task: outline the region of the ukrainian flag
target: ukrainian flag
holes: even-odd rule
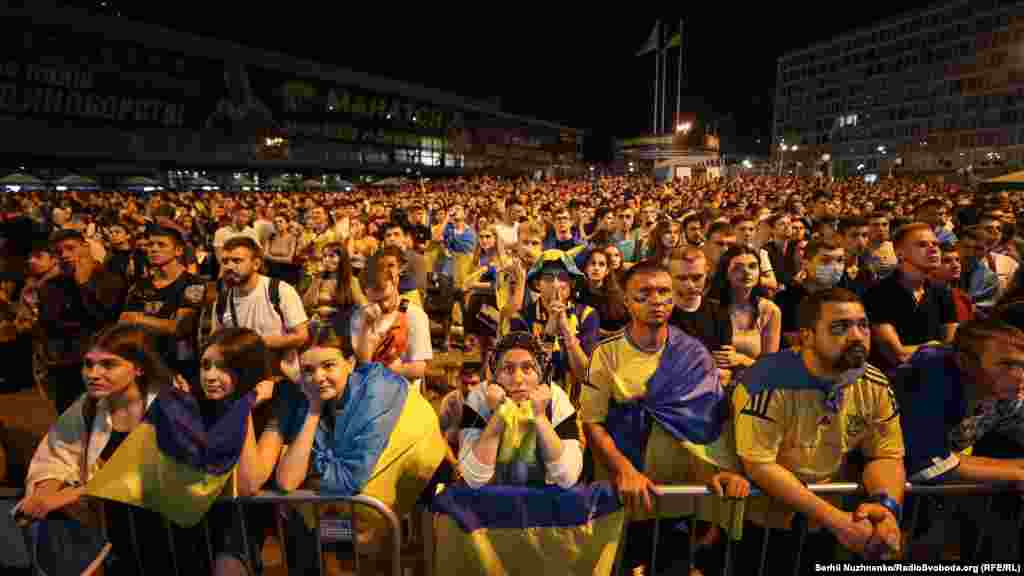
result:
[[[411,512],[420,496],[431,482],[447,453],[448,445],[441,433],[436,412],[426,399],[402,377],[375,362],[358,366],[350,377],[336,414],[325,416],[336,418],[331,435],[318,427],[311,456],[312,465],[322,476],[318,487],[323,493],[344,496],[360,494],[376,498],[400,515]],[[287,439],[295,437],[308,413],[308,402],[296,386],[281,388],[282,404],[288,407],[280,420],[281,429]],[[384,518],[359,507],[360,542],[371,540],[372,533],[384,526]],[[321,516],[348,516],[349,505],[320,505]],[[309,528],[315,527],[317,522],[314,505],[301,505],[296,507]]]
[[[249,415],[255,401],[255,391],[236,401],[207,431],[200,414],[196,398],[168,387],[157,396],[140,425],[130,433],[111,458],[86,485],[86,495],[141,507],[159,513],[179,526],[188,527],[197,525],[219,496],[238,496],[234,473],[246,436]]]
[[[615,492],[608,483],[596,483],[565,490],[558,487],[488,486],[477,489],[460,486],[449,487],[433,499],[432,509],[435,514],[435,572],[440,574],[487,575],[527,574],[531,576],[611,575],[617,554],[625,517]]]

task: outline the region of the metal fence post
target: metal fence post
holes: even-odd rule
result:
[[[251,556],[251,549],[249,545],[247,529],[247,524],[245,518],[244,507],[242,503],[237,503],[237,511],[239,515],[239,528],[241,535],[244,559],[248,570],[255,570],[256,564],[254,560]]]
[[[175,542],[172,525],[167,518],[163,518],[163,523],[166,531],[170,555],[171,555],[171,562],[175,576],[180,576],[180,571],[178,566],[177,551],[175,546]]]
[[[133,548],[132,552],[135,557],[138,569],[140,574],[144,574],[144,568],[139,548],[135,520],[135,512],[131,507],[127,507],[128,515],[129,533]],[[172,549],[171,551],[172,555],[174,552]]]
[[[772,530],[766,527],[763,530],[763,539],[757,573],[760,576],[764,574],[766,565],[768,545]]]
[[[794,563],[793,576],[799,576],[801,572],[801,563],[808,530],[807,519],[803,518],[798,527],[798,543],[795,561]]]

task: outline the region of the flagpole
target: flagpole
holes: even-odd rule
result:
[[[660,45],[661,24],[659,20],[655,27],[657,41],[655,45],[655,59],[656,69],[654,89],[654,114],[653,118],[654,130],[654,136],[658,135],[660,130],[659,112],[660,100],[660,76],[661,72]]]
[[[667,27],[659,31],[658,44],[659,55],[662,59],[664,71],[664,76],[662,80],[661,91],[662,104],[660,120],[663,126],[668,112],[667,97],[668,63],[668,49],[662,47],[667,46],[667,39],[665,38]],[[671,128],[664,133],[666,134],[671,133]]]
[[[677,87],[676,110],[676,122],[678,122],[681,112],[681,90],[683,74],[683,59],[684,55],[683,48],[685,40],[683,25],[683,20],[681,17],[679,24],[680,43],[679,44],[679,57],[678,68]]]

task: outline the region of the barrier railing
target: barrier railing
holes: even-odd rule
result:
[[[958,484],[920,485],[907,483],[905,487],[907,496],[986,496],[983,515],[991,512],[992,496],[997,494],[1018,493],[1012,487],[1001,485],[964,483]],[[659,486],[660,495],[654,499],[654,519],[651,557],[643,573],[649,575],[657,574],[658,544],[662,519],[658,517],[658,508],[669,508],[671,499],[713,495],[705,486],[694,485],[690,486]],[[808,484],[809,491],[819,495],[853,495],[864,494],[862,485],[854,483]],[[927,503],[919,497],[909,509],[910,518],[902,524],[903,549],[906,550],[918,527],[922,509]],[[797,549],[797,555],[794,559],[792,572],[794,576],[800,574],[808,526],[802,521],[796,528],[800,544]],[[775,566],[770,569],[765,565],[770,531],[767,527],[760,552],[757,574],[785,574],[781,567]],[[726,537],[721,574],[732,576],[732,541]],[[693,520],[690,520],[688,559],[690,564],[683,573],[687,574],[692,565],[696,531]],[[986,526],[982,522],[977,528],[975,549],[972,558],[977,558],[986,537]],[[621,574],[622,551],[628,538],[629,523],[625,526],[614,574]],[[1017,534],[1024,528],[1024,515],[1017,515]],[[750,496],[760,496],[764,493],[752,487]]]
[[[392,576],[407,574],[402,568],[402,521],[390,508],[375,498],[359,495],[351,497],[329,496],[306,490],[285,493],[266,491],[253,496],[228,500],[238,511],[246,563],[252,567],[246,522],[246,507],[259,504],[314,505],[319,513],[319,506],[346,504],[352,522],[351,531],[356,574],[360,572],[360,555],[356,509],[361,506],[376,512],[385,520],[390,537],[388,554]],[[673,498],[712,497],[711,493],[704,485],[659,486],[660,495],[654,499],[653,535],[650,558],[642,573],[649,575],[658,574],[658,546],[662,519],[658,518],[658,509],[671,509]],[[978,484],[906,485],[907,496],[986,496],[983,514],[991,511],[993,495],[1017,492],[1008,486]],[[430,575],[436,573],[432,524],[432,514],[424,511],[421,521],[422,564]],[[862,487],[856,483],[810,484],[807,489],[819,495],[855,495],[864,493]],[[918,497],[916,504],[908,507],[909,517],[903,522],[904,550],[917,530],[924,501]],[[784,574],[782,567],[766,565],[770,529],[766,529],[766,536],[760,552],[757,574]],[[800,574],[807,525],[801,522],[797,530],[800,543],[791,574]],[[317,564],[321,574],[326,573],[321,526],[313,530],[316,538]],[[199,525],[206,543],[207,555],[212,567],[214,551],[208,522],[205,518]],[[286,539],[282,519],[275,513],[277,537],[280,543],[283,561],[287,565]],[[733,574],[731,541],[725,539],[722,574]],[[625,546],[630,528],[628,522],[623,531],[614,573],[621,574],[622,550]],[[139,551],[139,536],[134,525],[134,515],[129,515],[129,531],[133,547]],[[980,522],[973,558],[977,557],[985,538],[986,525]],[[696,530],[691,519],[689,558],[692,566]],[[174,533],[169,522],[164,522],[170,550],[174,551]],[[170,573],[183,574],[176,555],[172,554]],[[41,574],[35,548],[30,551],[34,574]],[[1017,533],[1024,527],[1024,515],[1016,517]],[[14,490],[0,493],[5,498],[18,497]],[[757,490],[751,490],[751,496],[763,495]]]
[[[355,510],[356,506],[364,506],[373,510],[379,514],[386,520],[390,534],[392,576],[402,576],[401,559],[402,532],[400,519],[389,507],[376,498],[363,495],[357,495],[349,497],[325,496],[309,490],[298,490],[286,493],[278,492],[261,492],[253,496],[234,499],[234,503],[238,506],[244,520],[242,509],[245,504],[287,504],[291,505],[312,504],[316,506],[316,518],[320,519],[319,506],[341,503],[348,503],[351,522],[351,541],[353,542],[355,570],[358,575],[360,558],[357,517]],[[323,532],[319,523],[314,531],[316,536],[317,561],[321,575],[326,572],[323,554]],[[278,538],[282,549],[282,557],[286,558],[285,550],[286,542],[281,518],[275,514]],[[246,534],[244,523],[241,534]],[[244,550],[249,550],[249,546],[244,546]]]
[[[313,532],[316,540],[317,563],[320,575],[327,572],[323,548],[323,531],[319,522],[321,506],[347,504],[351,529],[351,541],[353,548],[353,559],[356,574],[360,573],[360,546],[356,510],[361,505],[379,514],[386,522],[390,549],[381,552],[390,555],[391,576],[402,576],[401,557],[402,534],[400,518],[387,506],[376,498],[362,495],[347,497],[320,494],[306,489],[286,493],[267,491],[251,496],[220,501],[230,503],[237,511],[239,523],[239,533],[242,540],[243,560],[248,567],[257,565],[251,553],[245,507],[262,504],[295,506],[309,504],[314,505],[318,522]],[[174,540],[174,529],[169,521],[163,519],[171,561],[168,574],[182,576],[183,571],[178,558]],[[214,566],[214,548],[208,519],[204,518],[197,527],[201,532],[206,545],[206,553],[210,568]],[[127,529],[133,550],[142,550],[134,509],[128,509]],[[287,539],[283,519],[275,512],[274,516],[276,532],[281,549],[282,562],[287,566]],[[31,542],[29,551],[33,575],[46,575],[40,567],[38,549],[35,542]],[[138,573],[144,573],[141,554],[134,554],[137,564]]]

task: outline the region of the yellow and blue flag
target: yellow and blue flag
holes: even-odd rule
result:
[[[324,493],[345,496],[360,494],[375,497],[400,515],[411,512],[418,498],[430,483],[447,452],[447,444],[441,433],[436,411],[403,377],[374,362],[358,366],[349,378],[344,394],[323,417],[335,420],[330,432],[321,427],[317,429],[311,455],[311,465],[320,477],[319,489]],[[305,396],[294,385],[281,388],[279,422],[283,437],[289,442],[298,435],[309,409]],[[309,527],[316,526],[312,506],[303,506],[298,509]],[[379,523],[380,519],[371,515],[367,520]],[[333,506],[322,506],[323,510],[331,511]]]
[[[648,382],[646,395],[636,401],[611,404],[604,426],[619,449],[635,467],[656,482],[684,483],[705,482],[719,469],[741,472],[731,427],[725,426],[729,404],[715,365],[703,344],[674,327],[670,327],[668,340],[654,374]],[[720,525],[735,540],[741,539],[745,506],[743,502],[724,500],[714,497],[675,498],[670,506],[659,506],[657,514],[670,517],[696,513],[698,518]],[[606,473],[599,465],[596,476],[603,478]]]
[[[467,575],[487,575],[528,574],[532,576],[611,575],[622,534],[625,514],[611,485],[603,482],[565,490],[556,486],[538,487],[500,485],[473,489],[463,486],[448,487],[434,498],[431,508],[436,515],[436,573]]]
[[[255,401],[255,391],[234,402],[208,430],[201,416],[198,401],[192,396],[171,388],[162,390],[147,412],[142,422],[128,435],[109,460],[86,485],[86,495],[141,507],[159,513],[181,527],[196,526],[220,495],[237,496],[237,489],[232,479],[246,436],[249,416]]]

